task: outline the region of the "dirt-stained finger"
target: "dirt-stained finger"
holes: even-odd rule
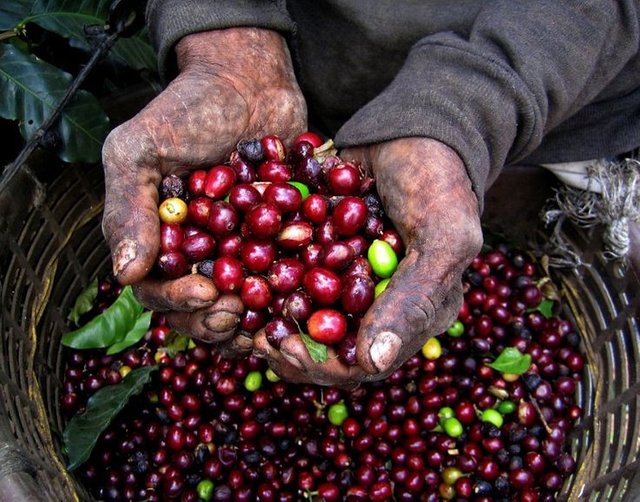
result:
[[[173,280],[164,280],[156,278],[149,278],[141,281],[133,286],[134,292],[139,301],[149,309],[160,312],[166,311],[189,312],[206,308],[212,305],[219,297],[218,290],[210,279],[199,274],[192,274]]]
[[[239,297],[234,295],[223,295],[210,307],[192,312],[170,312],[166,314],[167,323],[174,329],[179,332],[208,343],[219,343],[227,340],[234,336],[243,310],[243,305]]]

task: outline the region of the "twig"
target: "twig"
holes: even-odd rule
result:
[[[546,430],[549,434],[553,431],[545,419],[543,414],[536,400],[532,397],[531,398],[531,402],[539,416]]]
[[[47,133],[59,118],[66,106],[76,93],[88,75],[93,69],[98,62],[111,48],[119,36],[119,32],[114,32],[102,40],[91,57],[88,62],[81,70],[75,78],[56,107],[47,119],[32,136],[16,158],[13,163],[9,164],[3,173],[0,182],[0,191],[4,190],[12,178],[31,155],[41,144]]]

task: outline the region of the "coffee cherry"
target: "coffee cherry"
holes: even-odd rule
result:
[[[284,225],[283,226],[276,238],[278,246],[287,250],[294,250],[302,248],[308,245],[313,240],[313,228],[309,223],[303,222],[291,222]]]
[[[255,238],[262,239],[268,239],[276,236],[280,230],[282,218],[280,210],[271,204],[261,203],[253,208],[246,214],[245,221],[249,231]]]
[[[269,283],[263,276],[249,276],[243,281],[240,291],[240,297],[243,303],[247,308],[255,310],[260,310],[270,306],[272,299],[272,295]]]
[[[176,251],[180,250],[184,239],[184,232],[181,226],[175,223],[162,223],[160,229],[161,233],[161,237],[160,239],[162,252]]]
[[[221,199],[229,193],[233,187],[236,180],[236,173],[230,166],[220,165],[209,169],[204,184],[204,194],[208,197],[214,199]]]
[[[262,385],[262,373],[259,371],[252,371],[245,376],[244,383],[244,388],[250,392],[254,392],[258,390]]]
[[[360,187],[360,172],[353,164],[347,163],[336,165],[327,175],[327,183],[331,192],[338,195],[355,195],[358,191]]]
[[[423,346],[421,352],[424,357],[429,360],[436,360],[441,356],[442,352],[442,348],[440,342],[437,337],[431,337]]]
[[[292,258],[284,258],[277,261],[270,267],[267,275],[269,283],[273,291],[280,293],[291,293],[302,285],[305,270],[302,264],[298,261]]]
[[[260,139],[260,143],[265,157],[269,160],[281,161],[284,160],[286,153],[285,147],[280,138],[274,135],[267,135]]]
[[[184,238],[182,243],[181,250],[189,261],[194,262],[198,262],[206,259],[212,256],[215,249],[215,240],[211,235],[204,233],[197,233]]]
[[[295,137],[293,141],[293,145],[296,145],[304,141],[310,144],[313,148],[317,148],[321,146],[324,142],[324,141],[320,135],[311,131],[307,131],[302,133]]]
[[[331,220],[337,233],[342,236],[351,236],[356,234],[365,226],[367,215],[367,206],[361,198],[352,196],[348,196],[339,201],[332,213]]]
[[[450,336],[455,337],[459,337],[463,335],[464,331],[464,325],[458,320],[456,320],[447,330],[447,334]]]
[[[336,241],[337,242],[332,242],[325,245],[322,261],[322,266],[330,270],[339,271],[345,269],[353,260],[355,256],[352,248],[344,242]]]
[[[317,194],[312,194],[304,200],[302,207],[302,211],[307,220],[315,224],[320,224],[326,220],[329,210],[329,204],[327,200],[323,195]]]
[[[245,267],[252,272],[257,273],[266,272],[271,266],[277,255],[276,247],[274,243],[269,241],[248,239],[242,243],[240,249],[240,259]]]
[[[257,205],[262,201],[262,197],[257,189],[253,186],[249,184],[241,184],[233,186],[229,194],[229,201],[235,209],[243,213],[247,212]]]
[[[268,342],[275,348],[279,348],[284,338],[293,334],[299,333],[299,330],[295,324],[295,323],[287,319],[280,317],[275,317],[265,325],[265,335]]]
[[[342,285],[338,276],[332,271],[319,267],[315,267],[308,271],[304,274],[303,285],[304,289],[315,302],[320,305],[331,305],[339,299],[342,292]]]
[[[228,256],[224,256],[219,258],[214,262],[212,279],[217,289],[222,293],[227,294],[239,292],[245,280],[245,274],[241,262],[233,257]]]
[[[383,279],[376,284],[374,292],[374,296],[377,297],[385,291],[390,281],[389,277],[388,279]]]
[[[214,483],[209,479],[204,479],[199,481],[196,487],[197,494],[199,498],[204,501],[211,501],[214,491]]]
[[[490,423],[494,425],[499,428],[503,426],[504,420],[501,414],[497,411],[493,409],[487,409],[482,412],[480,419],[484,422]]]
[[[283,304],[282,315],[285,317],[297,322],[303,322],[310,316],[313,311],[312,303],[308,294],[303,291],[294,291],[286,297]]]
[[[283,214],[296,212],[300,207],[302,203],[302,193],[295,187],[288,183],[281,183],[273,183],[267,186],[263,194],[263,200],[266,202],[278,207]]]
[[[345,281],[341,297],[341,305],[345,312],[354,315],[362,315],[367,311],[373,302],[375,294],[375,286],[373,281],[370,277],[363,275],[354,275],[348,277]]]
[[[334,344],[340,341],[346,334],[347,325],[346,318],[339,311],[332,309],[321,309],[314,312],[307,321],[307,327],[308,335],[313,339],[318,342],[326,344]]]
[[[389,244],[376,238],[370,246],[367,253],[368,259],[372,267],[373,271],[378,277],[385,278],[390,278],[395,271],[398,265],[398,260],[395,253]]]
[[[442,426],[445,432],[450,436],[456,438],[462,434],[464,430],[462,425],[458,419],[454,417],[449,417],[442,422]]]
[[[188,261],[184,254],[179,251],[169,251],[171,252],[162,253],[157,260],[157,264],[160,271],[163,276],[169,279],[176,279],[185,275],[188,269]]]
[[[186,203],[180,198],[173,197],[163,201],[159,207],[158,212],[161,222],[166,223],[180,224],[186,220],[188,213],[188,208]]]
[[[282,161],[278,160],[267,160],[259,165],[257,171],[257,175],[260,180],[264,182],[286,182],[292,179],[292,171],[290,166]]]
[[[232,205],[224,201],[216,201],[211,206],[207,223],[207,229],[217,238],[230,234],[237,226],[239,222],[239,215]]]
[[[344,402],[340,402],[331,405],[328,409],[327,414],[328,419],[330,423],[336,426],[341,426],[348,417],[348,411],[346,406]]]
[[[195,196],[202,195],[204,194],[204,190],[205,182],[207,175],[207,170],[196,170],[191,173],[187,179],[186,187],[189,193]]]

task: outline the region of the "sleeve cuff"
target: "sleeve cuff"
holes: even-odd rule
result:
[[[282,1],[240,0],[188,0],[149,0],[146,11],[146,20],[150,30],[152,42],[157,52],[159,69],[162,78],[166,80],[176,73],[176,65],[173,47],[180,39],[189,34],[217,29],[246,26],[270,29],[283,32],[293,32],[293,24]]]
[[[374,143],[410,136],[427,137],[438,140],[455,150],[464,162],[470,179],[481,206],[485,191],[497,176],[507,159],[521,156],[540,141],[542,119],[530,93],[511,68],[489,55],[477,54],[470,50],[466,42],[449,33],[425,38],[413,48],[399,73],[386,89],[348,120],[336,134],[336,144],[341,147]]]

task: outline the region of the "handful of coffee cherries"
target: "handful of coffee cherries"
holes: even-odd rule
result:
[[[268,342],[278,349],[283,337],[301,332],[308,348],[313,344],[332,345],[345,365],[356,364],[355,341],[360,319],[386,287],[404,252],[402,239],[385,214],[373,180],[357,164],[340,159],[331,140],[325,141],[316,133],[308,131],[298,135],[288,147],[275,135],[240,141],[225,163],[193,172],[184,180],[173,174],[163,179],[160,189],[161,249],[156,264],[159,275],[170,280],[192,273],[198,273],[210,278],[221,294],[238,294],[245,306],[238,329],[249,336],[264,328]]]

